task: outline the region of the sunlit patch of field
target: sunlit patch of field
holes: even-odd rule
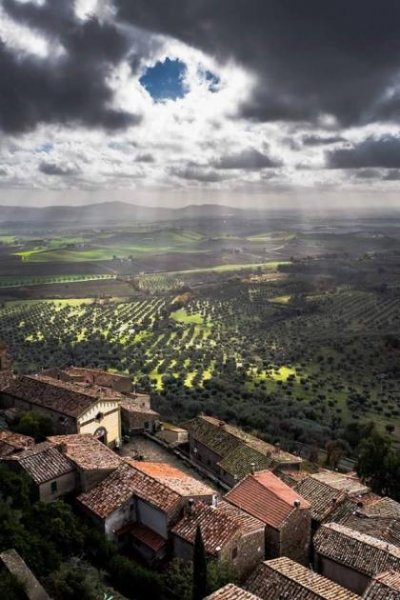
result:
[[[269,302],[276,304],[286,305],[291,301],[292,297],[291,295],[285,295],[283,296],[277,296],[270,298]]]

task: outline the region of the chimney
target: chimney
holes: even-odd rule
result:
[[[214,496],[213,494],[212,501],[212,505],[215,509],[216,508],[218,507],[219,499],[218,495],[216,493]]]
[[[360,499],[357,503],[357,507],[360,509],[362,509],[364,505],[364,504]]]
[[[332,504],[335,505],[336,505],[337,501],[337,500],[336,496],[335,498],[332,498]]]
[[[218,426],[220,428],[224,428],[225,424],[223,421],[219,421]]]
[[[278,441],[275,445],[275,451],[278,455],[280,452],[280,444]]]
[[[251,468],[251,473],[254,475],[256,471],[256,466],[254,462],[252,462],[250,466]]]
[[[298,499],[294,501],[294,506],[296,509],[300,509],[301,504],[300,499],[299,501]]]
[[[67,452],[67,444],[63,442],[59,444],[59,450],[62,454],[66,454]]]
[[[188,501],[187,509],[187,513],[189,516],[193,516],[194,510],[194,499],[192,498],[191,497]]]

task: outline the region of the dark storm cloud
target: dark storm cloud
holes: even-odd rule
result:
[[[399,181],[400,179],[400,170],[393,169],[386,172],[386,173],[383,178],[384,181]]]
[[[69,176],[76,175],[81,171],[76,167],[72,167],[68,165],[48,162],[41,162],[38,168],[38,170],[44,174],[51,176]]]
[[[399,73],[400,57],[400,38],[398,34],[400,19],[400,3],[396,0],[382,0],[379,4],[371,0],[305,0],[206,0],[116,0],[120,18],[153,31],[171,35],[221,59],[233,58],[256,75],[258,82],[250,100],[242,108],[242,116],[257,120],[316,121],[324,114],[333,114],[342,125],[346,125],[383,120],[400,120],[400,95],[383,95]]]
[[[279,161],[274,160],[258,151],[255,149],[249,149],[238,153],[226,155],[213,162],[212,166],[218,169],[233,169],[254,170],[258,170],[266,168],[274,168],[280,165]]]
[[[379,138],[370,137],[357,145],[351,148],[340,149],[326,153],[327,161],[327,166],[334,169],[350,169],[373,168],[400,168],[400,138],[396,136],[387,136]]]
[[[148,164],[156,162],[154,156],[150,153],[143,153],[145,154],[140,154],[136,157],[135,161],[137,162],[144,163],[148,163]]]
[[[170,174],[176,177],[190,181],[196,181],[204,183],[213,183],[221,181],[225,179],[222,175],[214,171],[202,168],[195,165],[188,165],[184,167],[172,168],[170,170]]]
[[[25,55],[18,55],[0,40],[0,129],[9,133],[18,133],[32,130],[40,123],[81,124],[88,127],[120,128],[139,122],[138,116],[109,107],[114,96],[106,81],[111,69],[128,53],[129,42],[116,25],[100,21],[95,18],[85,21],[78,21],[73,13],[73,0],[52,0],[41,6],[29,3],[20,3],[14,0],[4,0],[3,7],[13,19],[38,31],[51,42],[60,42],[66,53],[58,59],[46,59]]]
[[[342,136],[336,135],[332,136],[310,135],[304,135],[302,138],[302,144],[306,146],[314,146],[329,145],[337,143],[347,141]]]

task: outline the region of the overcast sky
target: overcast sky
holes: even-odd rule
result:
[[[330,206],[340,203],[398,204],[400,177],[400,1],[394,0],[105,0],[0,0],[0,204],[30,204],[75,203],[120,200],[157,205],[180,205],[205,202],[247,205],[288,204]]]

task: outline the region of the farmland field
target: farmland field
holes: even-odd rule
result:
[[[75,364],[113,369],[130,375],[138,388],[151,391],[156,408],[168,419],[179,420],[204,410],[297,448],[322,446],[330,439],[346,436],[346,429],[354,423],[372,421],[400,443],[400,229],[383,230],[384,235],[370,235],[371,224],[355,234],[340,232],[321,234],[321,223],[312,231],[267,228],[265,223],[227,226],[224,222],[219,233],[208,224],[201,229],[172,227],[93,232],[68,232],[56,239],[41,232],[37,236],[6,233],[0,239],[0,337],[8,344],[18,372],[33,372],[55,365]]]

